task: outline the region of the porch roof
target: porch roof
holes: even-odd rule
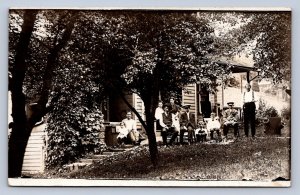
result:
[[[225,66],[230,66],[230,68],[233,74],[234,73],[241,73],[253,71],[258,71],[258,69],[254,67],[254,65],[236,63],[237,62],[233,62],[227,61],[229,62],[221,61],[217,61],[218,64]]]

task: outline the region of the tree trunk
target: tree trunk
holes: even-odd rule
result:
[[[157,93],[152,93],[152,95],[147,94],[147,95],[141,97],[144,103],[145,107],[146,123],[144,121],[140,115],[134,107],[126,100],[125,96],[122,92],[121,89],[119,89],[112,85],[112,89],[117,93],[126,104],[136,115],[144,128],[145,128],[147,135],[149,143],[149,148],[151,161],[154,167],[157,167],[158,163],[158,152],[156,139],[156,135],[154,131],[154,117],[155,105],[157,105],[158,100],[158,90]]]
[[[158,102],[158,98],[159,91],[157,87],[152,86],[148,86],[149,91],[145,91],[145,94],[142,94],[141,97],[144,103],[147,126],[146,130],[148,138],[149,144],[149,148],[151,161],[154,167],[157,167],[159,163],[159,158],[157,146],[156,135],[156,131],[155,133],[154,128],[155,116],[154,118],[156,106]]]
[[[11,135],[9,140],[8,153],[8,177],[11,178],[16,177],[20,177],[21,175],[23,160],[26,146],[32,129],[31,125],[27,124],[27,120],[25,110],[25,96],[22,91],[23,89],[23,83],[27,67],[25,63],[25,59],[27,54],[30,40],[32,33],[37,12],[36,10],[29,10],[24,13],[24,21],[22,25],[22,29],[16,51],[15,62],[10,86],[12,101],[12,111],[13,123]]]
[[[156,134],[154,130],[154,112],[151,112],[151,105],[149,105],[145,104],[145,110],[147,125],[146,131],[147,133],[149,144],[149,148],[151,161],[154,167],[158,167],[157,166],[159,162],[158,150],[157,147]]]

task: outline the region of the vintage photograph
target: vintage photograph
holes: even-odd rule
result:
[[[291,10],[287,8],[275,9],[214,9],[10,9],[8,15],[9,22],[8,91],[8,183],[12,186],[166,186],[289,187],[291,183]]]

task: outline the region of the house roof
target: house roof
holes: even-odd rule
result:
[[[217,61],[218,64],[226,66],[230,66],[230,68],[233,73],[240,73],[252,71],[257,71],[257,67],[256,69],[252,63],[252,65],[246,64],[242,64],[231,61]]]
[[[224,65],[222,66],[227,67],[229,66],[232,73],[243,73],[253,71],[257,71],[257,68],[254,67],[254,61],[249,58],[231,58],[220,56],[210,56],[209,58],[210,60],[215,62],[220,65]]]

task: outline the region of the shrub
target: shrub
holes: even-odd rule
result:
[[[266,101],[264,101],[261,99],[260,98],[259,103],[258,112],[256,114],[257,122],[258,126],[260,124],[262,119],[265,119],[269,117],[277,117],[279,116],[278,112],[275,107],[267,105]]]
[[[56,108],[56,112],[50,113],[47,130],[48,135],[47,160],[46,160],[48,168],[52,168],[73,162],[85,155],[92,153],[100,153],[100,150],[104,147],[99,138],[99,131],[101,127],[100,118],[102,114],[100,110],[97,107],[89,108],[82,106],[77,107],[63,110],[57,110],[61,108]]]
[[[265,111],[265,115],[268,117],[278,117],[279,115],[277,110],[272,106],[270,107],[268,107]]]

